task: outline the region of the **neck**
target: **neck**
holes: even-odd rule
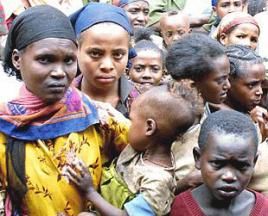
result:
[[[119,98],[119,81],[116,81],[113,85],[108,88],[95,88],[94,86],[90,85],[86,82],[84,78],[83,77],[81,84],[81,91],[88,95],[91,99],[103,102],[105,102],[110,103],[114,108],[118,104]]]
[[[144,155],[144,160],[146,160],[154,164],[165,167],[169,167],[172,166],[171,150],[170,146],[169,146],[165,144],[151,144],[152,147],[147,149]]]
[[[230,108],[243,113],[247,114],[248,112],[249,111],[245,108],[247,107],[242,107],[241,104],[238,103],[230,98],[227,98],[225,102],[223,103],[229,106]]]

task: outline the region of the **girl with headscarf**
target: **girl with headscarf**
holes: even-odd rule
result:
[[[81,74],[76,80],[75,85],[90,97],[95,100],[109,103],[119,111],[126,116],[128,116],[131,103],[138,94],[134,87],[127,79],[124,74],[129,59],[135,56],[133,49],[129,49],[130,45],[130,36],[132,33],[132,27],[126,14],[123,9],[112,5],[100,3],[90,3],[72,15],[70,18],[76,33],[78,40],[78,64]]]
[[[260,29],[258,24],[254,18],[250,15],[246,13],[242,12],[233,12],[224,16],[216,30],[213,37],[219,41],[222,44],[226,46],[227,45],[239,44],[242,45],[249,47],[254,50],[257,48],[259,35],[260,33]]]
[[[87,210],[86,205],[79,192],[64,176],[66,168],[81,160],[85,163],[92,175],[95,188],[99,184],[102,167],[102,162],[108,158],[107,152],[114,153],[124,147],[127,142],[126,135],[130,122],[109,107],[94,103],[86,96],[70,85],[77,71],[77,46],[75,34],[68,18],[60,11],[50,6],[37,6],[28,9],[16,18],[9,32],[5,52],[4,66],[6,71],[22,79],[24,83],[17,98],[5,104],[0,104],[0,177],[1,183],[6,191],[5,210],[5,215],[76,215],[82,211]],[[109,145],[112,143],[117,144],[117,148]],[[54,21],[48,23],[47,17]],[[109,115],[108,111],[114,113]]]

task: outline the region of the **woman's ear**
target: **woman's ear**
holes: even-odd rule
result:
[[[195,165],[196,169],[200,170],[201,168],[200,164],[201,152],[200,148],[196,147],[194,147],[193,152],[194,159],[195,161]]]
[[[150,118],[146,120],[146,131],[145,135],[147,136],[151,136],[152,135],[156,132],[157,126],[157,125],[154,119],[153,119]]]
[[[221,33],[219,37],[219,41],[222,45],[226,45],[227,43],[227,39],[228,39],[226,34],[225,33]]]
[[[20,66],[21,54],[19,50],[15,49],[14,49],[12,53],[12,63],[14,67],[18,70],[20,70]]]

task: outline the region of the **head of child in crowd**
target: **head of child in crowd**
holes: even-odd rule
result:
[[[243,0],[211,0],[212,8],[215,13],[219,19],[221,19],[226,15],[230,13],[239,11],[242,12],[244,8],[245,5]]]
[[[254,172],[254,166],[257,159],[257,153],[258,137],[255,125],[251,119],[244,114],[231,110],[224,110],[215,112],[208,116],[208,117],[201,126],[201,128],[198,140],[198,147],[194,147],[194,156],[197,169],[201,170],[202,177],[204,182],[205,191],[200,199],[209,199],[207,203],[213,208],[219,208],[227,204],[227,205],[245,190]],[[241,205],[241,203],[237,203],[237,205]]]
[[[144,151],[150,148],[154,148],[157,145],[165,145],[169,150],[172,143],[176,138],[178,136],[184,133],[189,127],[193,125],[195,121],[203,112],[203,103],[201,97],[199,97],[197,90],[191,86],[191,81],[187,80],[179,82],[173,82],[163,85],[154,87],[138,97],[133,103],[131,108],[130,117],[132,123],[129,132],[129,142],[136,151]]]
[[[94,89],[95,92],[111,88],[118,85],[118,80],[125,71],[128,61],[129,56],[130,36],[132,33],[132,27],[126,14],[123,9],[109,4],[95,3],[89,3],[70,17],[78,39],[78,65],[83,77],[81,84],[81,89]]]
[[[45,103],[53,103],[61,100],[69,87],[77,72],[77,45],[74,31],[68,17],[54,7],[46,5],[31,7],[15,19],[9,32],[5,48],[4,59],[4,67],[6,72],[17,77],[18,80],[23,80],[27,90],[39,98]],[[54,21],[47,24],[46,18],[49,17]]]
[[[164,13],[160,18],[160,32],[165,44],[165,46],[169,47],[173,42],[179,39],[184,35],[189,33],[191,30],[190,25],[190,21],[189,16],[181,11],[171,11]]]
[[[128,17],[129,17],[131,24],[133,27],[134,28],[144,27],[147,25],[149,17],[149,1],[145,0],[120,0],[115,4],[119,7],[123,8],[126,12]]]
[[[199,33],[191,33],[172,44],[168,51],[166,62],[166,67],[168,72],[174,80],[187,79],[192,79],[195,85],[204,99],[204,101],[218,104],[223,102],[227,96],[227,92],[230,87],[230,84],[228,80],[230,70],[230,66],[228,58],[225,53],[224,48],[220,43],[206,35]]]
[[[224,102],[232,108],[238,111],[246,113],[250,111],[256,106],[260,104],[263,92],[262,91],[262,84],[265,79],[265,68],[261,57],[257,55],[253,50],[247,47],[240,45],[231,45],[226,48],[226,53],[229,59],[230,63],[230,79],[231,87],[227,94],[227,100]]]
[[[155,44],[151,41],[150,37],[152,33],[149,29],[145,28],[141,28],[135,32],[135,43],[134,48],[136,52],[137,56],[131,60],[131,67],[129,71],[129,76],[132,81],[139,84],[150,87],[155,85],[159,85],[163,75],[163,71],[165,60],[164,54],[162,50]]]
[[[260,32],[260,29],[257,23],[254,18],[250,15],[246,13],[242,12],[232,12],[234,13],[227,14],[221,21],[216,30],[215,35],[217,39],[221,44],[226,45],[239,44],[250,47],[250,48],[254,50],[257,48],[258,40]]]

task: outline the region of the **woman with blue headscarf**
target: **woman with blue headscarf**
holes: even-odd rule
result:
[[[132,27],[126,14],[123,9],[112,5],[99,3],[90,3],[82,8],[71,16],[70,18],[76,33],[78,40],[79,47],[78,52],[78,63],[81,74],[76,80],[75,85],[90,97],[95,100],[109,103],[127,117],[128,116],[131,103],[138,94],[134,87],[130,83],[124,75],[125,70],[126,70],[129,58],[133,57],[133,52],[130,48],[130,37],[132,33]]]
[[[119,0],[119,1],[115,3],[113,1],[113,4],[118,6],[119,7],[123,8],[126,12],[128,17],[129,17],[131,24],[134,27],[132,28],[144,27],[147,25],[149,18],[149,1],[145,0]]]

